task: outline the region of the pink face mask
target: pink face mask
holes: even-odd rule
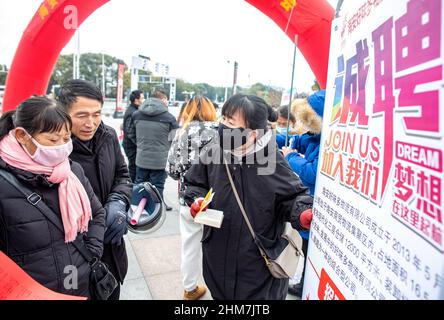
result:
[[[52,167],[56,166],[64,161],[68,158],[71,153],[73,149],[72,140],[70,139],[66,144],[54,146],[44,146],[39,143],[30,135],[25,131],[31,139],[37,148],[34,154],[32,156],[24,146],[24,149],[33,160],[38,163],[44,166]]]

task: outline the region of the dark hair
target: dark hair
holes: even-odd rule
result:
[[[9,131],[17,127],[22,127],[31,135],[43,132],[58,132],[64,126],[68,124],[68,129],[71,130],[72,122],[68,113],[60,103],[53,99],[42,96],[34,96],[24,101],[14,110],[4,113],[0,119],[0,140],[9,133]]]
[[[139,99],[141,94],[143,94],[143,91],[139,90],[135,90],[131,92],[129,99],[131,103],[134,103],[136,99]]]
[[[62,105],[66,108],[70,108],[72,104],[76,102],[78,97],[82,97],[90,99],[99,101],[103,105],[104,101],[102,92],[95,84],[89,81],[77,79],[67,81],[63,84],[59,91],[58,99]]]
[[[167,98],[167,94],[165,90],[161,88],[156,88],[152,94],[153,99],[154,98],[161,99]]]
[[[288,117],[289,107],[290,106],[285,105],[280,107],[279,107],[278,111],[278,115],[283,118],[287,120],[289,119],[291,122],[295,123],[296,121],[296,120],[295,116],[291,113],[290,112],[290,117]]]
[[[278,113],[273,107],[269,106],[268,107],[268,112],[269,116],[268,117],[268,121],[272,122],[276,122],[278,119]]]
[[[256,129],[266,129],[267,127],[268,121],[275,122],[277,119],[277,113],[261,98],[257,96],[253,95],[248,95],[240,93],[232,96],[224,103],[222,110],[222,115],[228,117],[232,117],[235,113],[239,112],[244,117],[247,128],[255,130]]]

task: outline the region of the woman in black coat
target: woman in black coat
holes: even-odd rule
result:
[[[267,119],[271,116],[272,110],[263,99],[250,95],[239,94],[231,97],[223,106],[222,114],[224,118],[219,127],[219,140],[206,152],[201,154],[200,163],[192,166],[185,176],[185,201],[190,206],[196,198],[205,196],[211,187],[215,194],[210,208],[223,211],[224,218],[220,229],[205,226],[202,240],[203,254],[203,271],[205,282],[208,286],[214,299],[285,299],[288,285],[288,279],[277,279],[271,275],[248,229],[231,187],[222,157],[228,162],[229,170],[253,228],[262,245],[268,249],[278,251],[282,249],[284,244],[280,236],[283,231],[285,222],[290,222],[295,229],[302,230],[309,228],[311,220],[312,197],[277,150],[272,131],[267,129]]]
[[[103,241],[105,221],[105,212],[95,195],[80,165],[68,160],[68,156],[72,149],[70,135],[71,121],[69,115],[53,100],[43,97],[34,97],[25,101],[14,111],[6,113],[0,118],[0,170],[15,177],[20,185],[35,193],[36,201],[29,200],[2,176],[0,176],[0,249],[35,280],[47,288],[60,293],[90,297],[89,284],[90,266],[71,242],[76,239],[81,240],[93,256],[100,258],[103,251]],[[64,232],[58,228],[34,205],[38,199],[44,202],[53,212],[54,217],[63,225]]]

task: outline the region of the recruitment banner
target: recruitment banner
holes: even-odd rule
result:
[[[85,297],[72,296],[58,293],[50,290],[38,283],[1,251],[0,252],[0,300],[86,300]]]
[[[443,89],[443,4],[441,0],[361,0],[345,1],[338,18],[333,22],[325,110],[315,197],[314,216],[310,236],[303,299],[438,299],[442,297],[444,269],[443,216],[443,152],[444,148]]]
[[[125,109],[124,108],[122,104],[123,102],[123,95],[124,77],[124,73],[125,65],[123,64],[119,64],[118,67],[118,73],[116,99],[116,111],[120,111]]]

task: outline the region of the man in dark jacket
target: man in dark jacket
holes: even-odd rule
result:
[[[59,99],[71,115],[73,125],[72,129],[73,151],[70,158],[82,166],[89,180],[96,195],[106,211],[106,228],[104,242],[104,251],[102,260],[109,265],[111,272],[122,285],[128,269],[128,260],[123,235],[127,232],[126,219],[126,213],[129,206],[132,187],[125,161],[121,151],[116,133],[114,129],[102,123],[101,118],[101,111],[103,103],[103,97],[99,88],[92,83],[82,80],[72,80],[65,83],[60,90]],[[109,299],[114,300],[119,299],[120,291],[119,285]]]
[[[128,166],[130,177],[134,183],[136,176],[136,166],[135,162],[136,158],[137,145],[128,138],[128,134],[130,122],[131,117],[134,112],[138,110],[139,106],[143,104],[144,100],[145,100],[143,91],[137,90],[130,93],[130,104],[127,109],[124,115],[123,124],[123,131],[124,135],[123,142],[123,147],[126,155],[128,159]]]
[[[165,170],[169,151],[172,140],[174,136],[171,131],[178,128],[177,122],[173,115],[168,112],[167,103],[167,95],[163,90],[157,89],[147,101],[132,115],[128,132],[128,138],[137,145],[136,166],[136,183],[145,182],[149,182],[156,186],[162,196],[167,175]],[[165,210],[172,210],[167,205]]]

